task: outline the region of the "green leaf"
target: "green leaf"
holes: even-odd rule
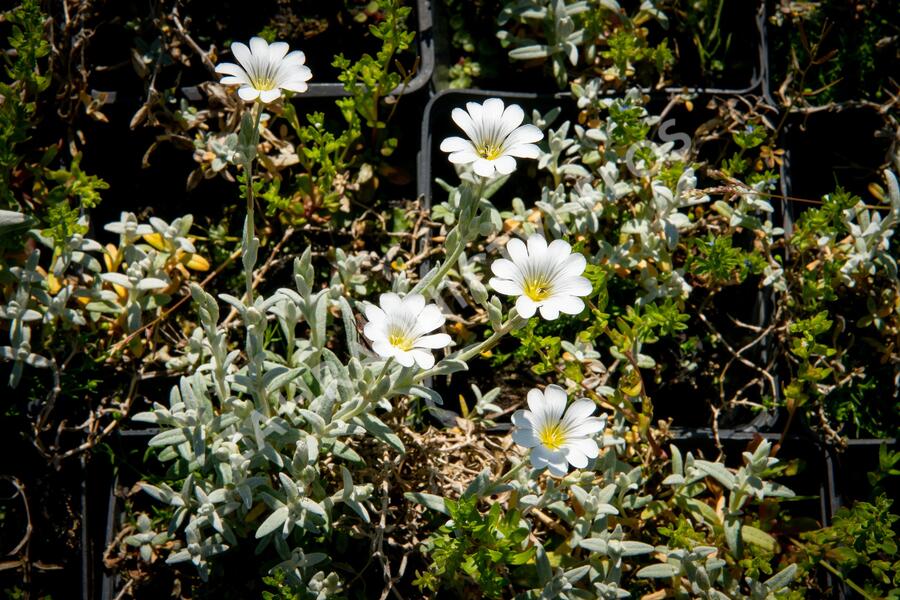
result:
[[[449,516],[450,514],[443,497],[423,492],[407,492],[403,495],[407,500],[421,505],[432,510],[445,514]]]

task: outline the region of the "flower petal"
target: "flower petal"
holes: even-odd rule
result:
[[[445,139],[441,142],[440,150],[446,152],[461,152],[466,151],[475,153],[474,147],[470,141],[457,136],[453,136]]]
[[[427,351],[415,348],[409,351],[409,352],[413,357],[418,366],[423,369],[429,369],[435,365],[435,359],[432,353]]]
[[[238,94],[241,99],[245,101],[250,102],[255,101],[259,97],[260,93],[258,90],[250,86],[246,86],[238,89]]]
[[[495,168],[493,162],[483,158],[479,157],[475,161],[473,167],[474,172],[478,175],[487,178],[494,176]]]
[[[533,429],[527,428],[518,428],[513,430],[512,437],[513,442],[526,448],[533,448],[539,445],[539,441],[535,435]]]
[[[516,144],[516,145],[509,147],[504,146],[503,152],[507,155],[520,158],[536,159],[540,156],[541,152],[538,146],[531,144]]]
[[[460,108],[455,108],[451,113],[452,120],[465,132],[469,139],[474,141],[478,139],[477,129],[470,113]]]
[[[425,307],[426,302],[424,296],[420,294],[407,294],[402,301],[402,309],[417,317]]]
[[[567,409],[562,422],[563,427],[567,429],[578,424],[593,414],[597,407],[595,403],[588,399],[583,398],[575,401]]]
[[[236,64],[232,63],[221,63],[215,66],[215,71],[218,73],[238,77],[242,76],[246,78],[246,73],[244,69],[240,66]]]
[[[456,164],[469,164],[479,160],[479,156],[473,151],[461,151],[450,154],[448,157],[449,162]]]
[[[529,257],[526,245],[520,238],[512,238],[506,245],[506,249],[513,263],[521,270],[528,266],[528,261]]]
[[[565,411],[568,398],[566,391],[561,387],[554,384],[549,384],[544,391],[544,396],[546,403],[549,408],[549,416],[553,422],[560,422]]]
[[[524,111],[518,104],[510,104],[503,112],[500,118],[501,124],[499,135],[500,139],[504,139],[521,125],[524,119]]]
[[[414,347],[418,348],[439,349],[449,346],[452,342],[452,338],[448,334],[440,333],[421,337],[420,337],[415,340]]]
[[[504,295],[519,296],[523,294],[524,292],[522,285],[514,281],[508,279],[504,279],[496,277],[492,277],[488,282],[492,289]]]
[[[379,303],[382,309],[389,317],[393,314],[399,311],[402,303],[400,296],[393,292],[388,292],[380,295],[379,299]]]
[[[277,41],[269,45],[268,50],[268,60],[273,64],[281,64],[289,49],[289,45],[285,42]]]
[[[548,247],[546,240],[542,234],[534,233],[528,237],[527,244],[529,255],[532,260],[541,260],[546,253]]]
[[[518,314],[522,317],[527,319],[532,317],[537,310],[538,306],[531,298],[524,294],[519,296],[516,302],[516,309]]]
[[[493,161],[494,165],[498,173],[505,175],[509,174],[515,171],[516,167],[516,162],[513,157],[504,155],[499,157]]]
[[[411,367],[416,361],[414,354],[410,351],[400,351],[398,350],[394,356],[398,363],[405,367]]]
[[[583,453],[578,445],[568,442],[563,447],[566,451],[566,459],[572,466],[578,469],[582,469],[586,467],[588,463],[588,457]]]
[[[584,468],[587,464],[587,459],[597,458],[599,454],[599,447],[596,441],[591,438],[577,438],[566,442],[564,446],[568,451],[569,461],[572,465],[578,468]],[[572,461],[571,458],[575,453],[585,457],[584,463],[579,465]]]
[[[276,88],[269,90],[264,90],[259,93],[260,100],[264,103],[268,104],[280,98],[282,94],[281,89]]]
[[[250,51],[254,58],[261,63],[264,61],[268,61],[269,53],[269,44],[261,37],[256,36],[251,38],[249,43]]]
[[[505,148],[523,144],[534,144],[542,140],[544,136],[542,131],[538,127],[528,124],[517,128],[508,135],[504,144]]]
[[[252,57],[250,50],[246,44],[239,42],[233,42],[230,47],[231,52],[238,61],[241,67],[249,73],[249,71],[253,65]]]
[[[445,318],[436,304],[429,304],[420,310],[416,321],[416,325],[415,329],[416,335],[423,335],[444,325],[446,319]]]
[[[538,305],[541,316],[546,320],[552,321],[558,318],[560,313],[558,305],[548,300],[542,302]]]

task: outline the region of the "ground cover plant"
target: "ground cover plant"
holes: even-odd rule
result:
[[[786,38],[793,61],[766,80],[764,5],[738,10],[724,2],[516,0],[442,3],[428,32],[422,5],[393,0],[335,3],[273,2],[255,7],[161,2],[148,9],[95,2],[23,0],[3,13],[4,69],[0,85],[0,357],[3,468],[0,472],[0,590],[9,598],[566,598],[712,598],[897,597],[900,589],[896,506],[900,299],[895,233],[900,215],[894,81],[860,68],[866,88],[848,103],[877,115],[880,146],[853,153],[861,164],[847,181],[838,165],[812,182],[791,163],[816,150],[803,136],[844,87],[809,92],[810,81],[831,76],[805,36]],[[421,65],[417,36],[435,34],[450,58],[434,72],[433,89],[404,94]],[[849,66],[866,50],[841,43],[827,59]],[[791,4],[772,16],[818,23],[816,13]],[[465,89],[486,82],[504,90],[541,89],[544,95]],[[325,98],[310,86],[338,80],[342,93]],[[872,32],[891,27],[873,16]]]

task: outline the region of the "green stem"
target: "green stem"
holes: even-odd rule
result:
[[[529,464],[529,460],[527,458],[523,458],[520,462],[513,467],[499,479],[497,483],[501,484],[506,483],[513,479],[525,466]]]
[[[826,560],[820,558],[815,561],[821,565],[844,582],[852,589],[862,596],[865,600],[877,600],[857,584],[848,578]],[[803,549],[811,558],[812,556],[805,544],[796,539],[791,538],[791,542]]]
[[[248,158],[245,164],[245,171],[247,176],[246,189],[247,211],[245,219],[245,239],[247,243],[252,242],[255,236],[255,221],[254,217],[255,203],[253,184],[255,156]],[[248,306],[253,306],[253,265],[245,264],[246,294],[246,301]],[[255,111],[253,137],[253,142],[252,147],[257,148],[259,140],[259,127],[263,110],[263,104],[258,101],[255,105]],[[244,247],[244,253],[248,249]]]
[[[492,348],[508,333],[527,320],[517,314],[513,308],[508,320],[504,323],[490,336],[480,343],[470,348],[450,357],[464,362]],[[414,381],[419,382],[435,374],[437,367],[421,372],[415,376]]]
[[[463,198],[460,203],[461,207],[459,220],[455,228],[458,234],[458,242],[449,255],[437,270],[429,272],[414,288],[410,293],[420,293],[424,295],[434,284],[441,281],[456,264],[467,246],[468,239],[465,234],[471,229],[471,223],[474,219],[487,182],[484,178],[479,177],[479,183],[474,196],[468,199]],[[470,193],[473,187],[467,185],[462,189],[463,194]]]

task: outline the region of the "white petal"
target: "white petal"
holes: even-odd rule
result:
[[[504,154],[514,157],[522,158],[535,159],[540,156],[541,152],[538,146],[530,144],[518,144],[510,147],[504,146],[503,150]]]
[[[387,336],[383,325],[369,322],[365,325],[363,331],[366,338],[373,342],[386,340]]]
[[[531,412],[523,409],[518,410],[512,415],[511,420],[515,427],[523,429],[533,429],[532,425]]]
[[[591,293],[592,287],[589,281],[583,277],[575,277],[554,282],[553,289],[553,294],[563,296],[567,295],[580,296],[584,296]]]
[[[305,64],[305,55],[302,51],[296,50],[286,55],[281,62],[282,65],[289,67],[294,67]]]
[[[221,84],[226,85],[238,85],[249,86],[251,85],[249,79],[245,74],[241,76],[229,76],[223,77],[220,81]]]
[[[571,404],[568,408],[562,422],[563,427],[568,428],[578,424],[585,419],[590,417],[596,409],[596,404],[590,400],[586,399],[579,399]]]
[[[491,265],[491,271],[498,277],[513,280],[522,280],[522,275],[521,270],[510,260],[501,258],[494,261]]]
[[[492,289],[504,295],[517,296],[524,294],[523,288],[521,284],[511,280],[493,277],[488,282]]]
[[[448,334],[440,333],[421,337],[420,337],[415,340],[414,346],[417,348],[439,349],[444,348],[450,345],[452,341],[451,337]]]
[[[390,358],[398,355],[398,350],[384,339],[373,340],[372,346],[373,350],[380,356],[384,358]]]
[[[244,44],[240,42],[233,42],[230,47],[231,52],[238,61],[245,71],[249,72],[253,65],[250,49]]]
[[[578,446],[570,443],[567,443],[563,446],[566,451],[566,459],[572,466],[578,469],[582,469],[586,467],[588,463],[588,457],[580,450]]]
[[[364,310],[365,315],[370,324],[382,325],[386,323],[387,317],[384,311],[380,308],[370,303],[366,303]]]
[[[473,169],[476,174],[486,178],[491,177],[494,175],[495,170],[493,162],[480,157],[474,162]]]
[[[269,46],[265,39],[258,37],[252,37],[249,43],[251,53],[256,60],[260,61],[264,65],[263,61],[268,61],[269,51]]]
[[[281,90],[278,88],[270,90],[265,90],[261,91],[259,95],[262,102],[267,104],[272,102],[276,100],[281,97]]]
[[[405,367],[410,367],[416,362],[413,353],[408,351],[396,351],[395,358],[398,363]]]
[[[268,60],[273,64],[281,63],[285,57],[289,49],[289,45],[287,43],[278,41],[271,44],[268,48]]]
[[[561,313],[572,315],[579,315],[584,309],[585,305],[583,300],[575,296],[564,295],[566,296],[555,296],[545,301],[541,307],[541,313],[548,319],[554,319]],[[553,317],[546,316],[545,309],[550,313],[555,313]]]
[[[500,139],[504,139],[521,125],[524,119],[524,112],[520,106],[515,104],[510,104],[503,112],[500,118],[501,122],[501,128],[499,134]]]
[[[510,156],[501,156],[492,162],[498,173],[505,175],[509,174],[515,171],[516,167],[516,160]]]
[[[564,240],[560,239],[555,239],[547,246],[547,256],[552,264],[563,263],[571,256],[582,256],[578,254],[573,255],[570,244]]]
[[[512,437],[513,442],[526,448],[533,448],[539,445],[539,441],[534,434],[533,430],[529,428],[518,428],[513,430]]]
[[[456,136],[445,138],[441,143],[440,150],[446,152],[454,152],[469,151],[474,153],[475,149],[471,142],[460,137]]]
[[[248,102],[255,101],[259,97],[260,93],[258,90],[250,86],[248,86],[239,88],[238,93],[239,97],[243,100]]]
[[[548,300],[540,303],[539,308],[542,318],[552,321],[558,318],[560,313],[558,306]]]
[[[444,325],[445,318],[436,304],[430,304],[422,309],[417,318],[415,327],[412,333],[416,336],[422,336]]]
[[[461,108],[455,108],[451,113],[451,118],[466,134],[473,141],[478,139],[477,134],[477,130],[470,114]]]
[[[561,268],[559,274],[564,277],[571,277],[580,276],[584,271],[586,267],[586,259],[581,253],[574,253],[565,257]]]
[[[580,422],[573,425],[567,429],[566,435],[572,438],[582,438],[591,436],[603,430],[606,422],[604,418],[594,417],[587,417]]]
[[[532,449],[530,458],[533,466],[538,469],[547,467],[552,475],[562,477],[566,475],[567,471],[567,463],[564,451],[552,451],[540,445]]]
[[[587,458],[596,458],[599,454],[599,448],[597,443],[594,439],[588,438],[576,438],[578,439],[569,440],[565,443],[565,447],[569,450],[569,457],[575,452]],[[571,463],[578,468],[585,468],[587,460],[580,467],[570,460]]]
[[[522,294],[524,295],[519,296],[516,302],[516,309],[518,314],[522,317],[527,319],[532,317],[535,313],[538,307],[538,306],[529,296]]]
[[[527,244],[529,255],[532,259],[540,259],[545,255],[548,246],[545,238],[541,234],[535,233],[528,237]]]
[[[448,158],[449,162],[456,164],[468,164],[479,160],[478,154],[473,150],[465,150],[463,151],[455,152],[449,155]]]
[[[400,310],[402,301],[396,293],[388,292],[380,295],[379,300],[380,306],[387,316]]]
[[[420,294],[409,294],[404,297],[402,301],[402,307],[404,311],[408,311],[410,314],[418,316],[425,307],[425,298]]]
[[[533,125],[528,124],[517,128],[508,135],[504,144],[505,148],[523,144],[534,144],[542,140],[544,136],[540,129]]]
[[[501,122],[500,121],[504,111],[504,104],[502,100],[498,98],[491,98],[486,100],[483,104],[482,119],[485,125]]]
[[[526,401],[531,413],[530,417],[533,428],[540,429],[545,422],[546,414],[546,403],[544,395],[542,391],[536,388],[532,388],[526,395]]]
[[[308,89],[308,85],[303,81],[299,79],[295,79],[290,81],[279,84],[279,87],[285,90],[297,93],[305,93]]]
[[[513,263],[521,269],[521,270],[528,265],[529,259],[526,244],[521,239],[513,238],[506,245],[506,249]]]
[[[244,75],[246,78],[246,73],[244,69],[240,66],[236,64],[232,63],[221,63],[216,66],[215,70],[217,73],[239,77]]]
[[[546,387],[544,391],[544,396],[546,404],[549,408],[549,416],[553,422],[560,422],[565,411],[568,398],[566,391],[558,385],[552,384]]]
[[[474,128],[473,142],[483,141],[484,136],[483,106],[475,102],[468,102],[466,105],[466,111],[470,117]]]
[[[420,368],[425,369],[429,369],[435,365],[435,359],[432,353],[427,351],[413,348],[415,349],[409,351],[413,358]]]

